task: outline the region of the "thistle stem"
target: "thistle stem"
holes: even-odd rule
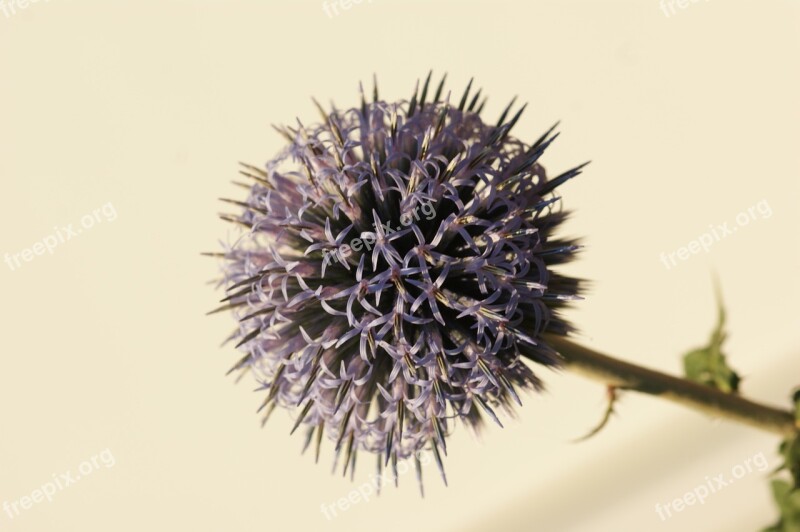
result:
[[[770,432],[784,436],[794,436],[799,428],[792,412],[775,408],[754,402],[737,395],[723,392],[715,388],[632,364],[600,353],[575,343],[569,339],[562,336],[547,334],[546,341],[559,352],[563,358],[567,369],[623,390],[631,390],[663,398],[716,417],[720,417],[746,424]]]

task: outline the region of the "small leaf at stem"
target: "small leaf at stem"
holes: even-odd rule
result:
[[[739,375],[727,364],[725,356],[722,351],[722,345],[726,337],[725,327],[725,311],[719,289],[716,292],[718,307],[718,321],[707,346],[690,351],[683,358],[685,375],[688,379],[720,390],[727,393],[737,393],[740,380]]]

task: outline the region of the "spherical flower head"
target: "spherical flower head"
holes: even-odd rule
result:
[[[580,166],[549,180],[538,159],[555,138],[552,129],[530,145],[509,135],[522,110],[508,119],[513,101],[494,126],[482,121],[479,94],[471,95],[469,86],[456,106],[441,98],[444,80],[429,100],[430,75],[409,101],[385,102],[374,92],[373,101],[346,111],[323,111],[320,124],[280,128],[288,145],[262,169],[247,165],[242,173],[252,179],[246,202],[227,200],[241,208],[239,214],[222,217],[247,229],[224,252],[225,309],[233,309],[240,325],[233,337],[244,355],[233,368],[253,371],[266,393],[266,417],[278,405],[296,415],[295,428],[306,427],[306,446],[327,436],[344,455],[344,470],[354,467],[357,452],[377,453],[379,465],[411,457],[428,448],[439,463],[455,418],[477,429],[485,415],[499,423],[495,410],[520,402],[517,389],[539,389],[542,384],[523,359],[550,367],[559,364],[558,354],[541,339],[544,332],[565,334],[571,327],[559,317],[558,308],[577,296],[579,281],[553,272],[553,266],[569,260],[578,247],[574,241],[554,238],[552,232],[565,218],[553,190],[582,170]]]

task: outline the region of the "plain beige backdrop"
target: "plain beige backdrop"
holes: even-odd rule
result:
[[[235,195],[236,161],[263,164],[282,144],[269,124],[316,119],[310,96],[355,106],[359,82],[377,73],[385,98],[409,98],[417,77],[447,71],[453,91],[460,94],[471,75],[490,97],[486,113],[493,118],[515,94],[530,104],[515,133],[530,141],[560,118],[562,135],[543,160],[554,173],[591,158],[588,171],[562,189],[566,206],[576,212],[564,233],[583,236],[588,248],[568,271],[593,280],[592,291],[570,314],[588,345],[664,371],[679,372],[681,353],[705,341],[714,322],[713,271],[720,277],[729,313],[728,356],[744,377],[743,392],[768,403],[788,405],[788,393],[800,380],[799,176],[800,111],[800,4],[793,0],[696,2],[665,16],[658,1],[449,1],[367,0],[328,17],[321,1],[137,1],[41,0],[0,19],[0,253],[18,254],[109,202],[118,214],[13,270],[0,263],[3,336],[0,381],[0,503],[16,501],[107,448],[116,460],[12,519],[0,510],[0,531],[268,530],[397,531],[752,531],[774,519],[765,472],[754,472],[664,522],[654,509],[761,452],[776,467],[775,438],[648,398],[625,394],[609,427],[588,443],[569,443],[597,422],[604,407],[602,386],[568,374],[542,372],[549,391],[525,397],[517,420],[506,419],[506,428],[489,427],[479,440],[459,427],[449,445],[447,489],[431,466],[425,469],[427,497],[420,499],[412,473],[378,499],[358,503],[329,521],[320,510],[368,479],[372,469],[361,463],[355,483],[330,474],[330,448],[319,465],[300,453],[302,437],[289,437],[291,415],[278,411],[263,431],[255,411],[262,398],[251,381],[223,377],[238,355],[220,343],[234,326],[229,316],[203,316],[221,296],[210,284],[218,265],[200,256],[233,233],[215,214],[224,209],[215,198]],[[667,270],[660,258],[764,200],[773,216],[753,221],[699,254]]]

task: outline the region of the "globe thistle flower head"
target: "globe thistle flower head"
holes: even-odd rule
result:
[[[433,92],[429,76],[408,101],[390,102],[379,99],[377,85],[369,103],[362,93],[361,105],[346,111],[321,109],[320,123],[279,128],[288,144],[262,168],[246,165],[242,173],[250,179],[246,201],[225,200],[239,207],[239,213],[222,217],[246,229],[223,253],[226,296],[222,309],[232,309],[240,324],[232,337],[244,355],[231,370],[253,371],[265,393],[265,420],[278,405],[295,413],[294,429],[306,429],[306,448],[315,439],[317,458],[323,437],[334,441],[337,460],[343,455],[343,471],[354,470],[357,452],[377,453],[380,468],[414,456],[419,474],[419,452],[430,449],[443,475],[442,456],[455,419],[477,429],[486,417],[500,424],[496,411],[520,402],[518,390],[539,389],[542,383],[523,360],[555,367],[560,358],[540,337],[545,332],[564,334],[571,328],[558,314],[559,307],[577,297],[578,281],[554,272],[553,267],[570,259],[578,247],[575,241],[554,238],[553,231],[567,216],[559,207],[555,189],[581,172],[581,165],[550,180],[538,160],[556,137],[552,128],[530,145],[510,135],[524,108],[511,115],[513,100],[495,125],[481,119],[480,91],[471,95],[471,82],[457,104],[443,97],[444,79]]]

